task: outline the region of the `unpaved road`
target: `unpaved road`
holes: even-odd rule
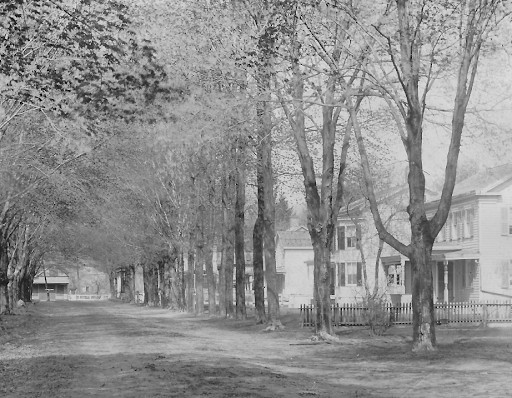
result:
[[[298,328],[296,316],[283,317],[287,328],[285,332],[265,333],[250,321],[240,321],[212,319],[112,302],[90,303],[39,303],[30,307],[25,315],[4,317],[0,322],[0,397],[300,397],[512,397],[512,328],[488,329],[475,328],[462,330],[444,327],[438,330],[439,350],[435,353],[417,355],[410,352],[409,329],[394,328],[385,337],[369,338],[366,331],[353,329],[340,330],[340,344],[312,343],[310,330]]]

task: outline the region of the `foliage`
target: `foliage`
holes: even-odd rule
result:
[[[73,4],[63,1],[38,0],[27,2],[19,0],[4,1],[0,7],[0,17],[3,41],[0,47],[0,94],[3,106],[2,127],[14,117],[28,110],[45,110],[61,116],[79,115],[90,119],[113,114],[131,120],[142,112],[141,105],[153,102],[157,97],[168,98],[172,92],[166,85],[166,75],[161,66],[156,62],[153,49],[148,42],[138,42],[131,28],[131,22],[127,16],[127,6],[120,2],[110,1],[103,2],[86,0]]]
[[[387,309],[389,304],[385,293],[372,291],[367,290],[362,302],[364,308],[366,309],[363,313],[363,319],[368,326],[372,335],[376,335],[379,336],[384,334],[391,325],[390,314]]]

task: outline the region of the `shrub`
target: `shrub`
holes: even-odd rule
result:
[[[387,329],[391,326],[390,315],[386,305],[388,304],[384,294],[376,293],[368,293],[363,299],[364,306],[366,310],[363,315],[365,321],[369,328],[372,335],[383,335]]]

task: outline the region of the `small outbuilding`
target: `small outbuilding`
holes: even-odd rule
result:
[[[48,292],[50,301],[63,300],[68,300],[68,290],[70,282],[69,276],[62,271],[54,269],[45,273],[43,272],[38,273],[34,279],[32,290],[32,300],[46,301],[48,298]]]

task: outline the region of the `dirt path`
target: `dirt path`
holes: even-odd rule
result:
[[[512,329],[471,329],[465,330],[439,329],[440,349],[435,354],[411,354],[407,336],[409,329],[394,329],[385,337],[370,339],[364,331],[348,330],[340,331],[341,344],[315,344],[310,341],[311,331],[298,328],[295,317],[289,317],[287,331],[278,333],[264,333],[250,321],[241,322],[200,318],[158,309],[149,309],[113,302],[91,303],[42,303],[30,308],[25,316],[6,317],[0,325],[11,325],[12,338],[0,340],[0,397],[299,397],[303,396],[332,397],[506,397],[512,396]]]

